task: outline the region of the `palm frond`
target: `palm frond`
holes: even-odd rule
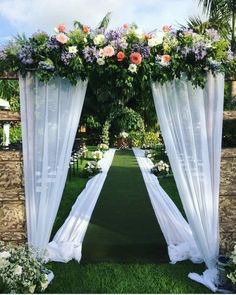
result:
[[[108,12],[104,17],[100,23],[99,24],[97,28],[100,29],[107,29],[108,26],[110,22],[111,12]]]
[[[77,28],[81,29],[82,31],[83,27],[83,24],[82,23],[78,21],[74,21],[74,27]]]

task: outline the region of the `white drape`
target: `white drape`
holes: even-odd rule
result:
[[[72,86],[68,80],[57,77],[51,80],[47,83],[42,83],[32,74],[27,74],[26,78],[20,77],[20,93],[23,148],[25,189],[28,243],[39,250],[45,250],[49,240],[52,228],[58,209],[62,195],[67,175],[71,153],[79,121],[87,85],[87,81],[83,82],[79,78],[76,86]]]
[[[147,190],[156,216],[163,234],[168,245],[168,252],[171,263],[175,263],[181,261],[189,259],[196,263],[202,262],[202,259],[194,241],[191,230],[187,222],[175,204],[172,200],[163,189],[160,185],[157,178],[151,171],[153,164],[151,160],[145,157],[145,151],[137,148],[133,148],[134,153],[142,173]]]
[[[204,89],[196,88],[184,77],[162,85],[156,82],[152,84],[152,90],[156,109],[168,155],[182,202],[197,246],[208,268],[215,274],[215,269],[219,248],[219,216],[218,212],[219,196],[220,164],[222,127],[223,104],[224,88],[224,76],[218,73],[214,78],[212,74],[208,74],[206,85]],[[214,290],[213,284],[215,279],[213,274],[212,281],[208,284]],[[193,279],[199,279],[194,274]]]
[[[111,149],[105,153],[105,157],[98,162],[103,171],[92,178],[88,181],[85,188],[77,198],[76,202],[73,206],[69,215],[48,246],[48,259],[54,261],[67,262],[73,258],[79,262],[80,262],[82,254],[82,243],[93,211],[106,178],[109,169],[112,163],[115,152],[115,149]]]

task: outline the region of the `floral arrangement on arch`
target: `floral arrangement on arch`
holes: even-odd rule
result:
[[[88,76],[92,80],[106,83],[108,87],[120,89],[133,89],[133,87],[152,80],[163,83],[179,77],[184,73],[194,85],[204,86],[207,71],[218,72],[225,72],[230,69],[232,63],[233,55],[229,48],[229,42],[219,36],[215,29],[207,29],[204,34],[199,34],[189,29],[183,29],[177,30],[166,25],[158,32],[140,32],[135,25],[126,24],[116,29],[107,30],[107,23],[103,21],[99,28],[93,29],[76,21],[73,30],[68,31],[64,24],[56,26],[56,34],[50,35],[44,32],[37,32],[28,38],[24,36],[18,37],[0,50],[0,67],[2,71],[18,71],[24,75],[29,71],[34,71],[41,80],[47,81],[52,77],[57,75],[68,78],[72,83],[76,83],[78,76],[85,80]]]
[[[11,293],[40,293],[44,291],[48,286],[50,282],[53,278],[52,272],[45,267],[43,261],[35,258],[35,252],[26,245],[22,246],[18,246],[6,245],[0,244],[0,277],[6,290]]]

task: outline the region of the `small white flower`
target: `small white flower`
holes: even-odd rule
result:
[[[0,258],[2,258],[6,259],[11,257],[11,254],[7,251],[2,251],[4,252],[0,252]]]
[[[54,30],[56,33],[59,33],[59,31],[57,27],[55,27]]]
[[[104,58],[98,58],[97,60],[97,64],[100,65],[104,65],[105,63],[105,62]]]
[[[71,46],[68,48],[69,52],[70,53],[74,53],[75,55],[78,51],[77,46]]]
[[[130,64],[128,68],[129,71],[133,73],[137,73],[137,65],[133,64]]]
[[[155,35],[156,36],[151,38],[148,40],[148,44],[151,48],[152,47],[156,46],[162,43],[163,41],[163,37],[164,39],[165,33],[163,32],[159,32]]]
[[[100,49],[99,52],[99,57],[104,57],[104,53],[103,49]]]
[[[17,265],[14,270],[14,274],[17,275],[21,275],[22,273],[22,267],[19,265]]]
[[[102,34],[98,34],[98,35],[94,37],[93,41],[95,45],[103,45],[105,42],[105,36]]]

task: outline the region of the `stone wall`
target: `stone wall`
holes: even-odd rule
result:
[[[22,154],[20,151],[0,151],[0,240],[8,242],[9,241],[16,243],[24,242],[26,240],[25,213],[24,191],[23,184]]]
[[[234,241],[236,241],[236,148],[222,149],[221,172],[220,200],[220,235],[221,241],[220,246],[222,254],[228,252],[232,250]]]

